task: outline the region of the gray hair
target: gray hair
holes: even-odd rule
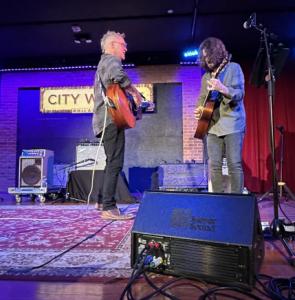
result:
[[[121,37],[122,38],[124,39],[126,34],[113,31],[107,31],[103,36],[100,41],[101,47],[102,52],[104,53],[108,44],[114,40]]]

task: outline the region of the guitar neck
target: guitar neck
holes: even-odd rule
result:
[[[202,106],[206,106],[207,103],[211,96],[211,91],[209,91],[206,96],[203,102]]]
[[[211,73],[211,75],[210,79],[216,79],[220,73],[222,71],[229,61],[229,60],[231,57],[230,55],[229,58],[224,59],[222,62],[215,71]],[[211,92],[213,91],[208,91],[208,92],[203,103],[203,106],[205,106],[208,101],[211,97]]]

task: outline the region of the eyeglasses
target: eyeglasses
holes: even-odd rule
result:
[[[119,44],[123,47],[127,48],[127,43],[115,41],[112,42],[117,43]]]

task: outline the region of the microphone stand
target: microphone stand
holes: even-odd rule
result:
[[[284,183],[283,177],[283,173],[284,155],[284,133],[285,131],[283,126],[278,126],[276,127],[280,134],[280,177],[278,183],[278,184],[280,191],[280,198],[284,197],[283,196],[283,190],[288,196],[288,197],[295,201],[295,196],[288,186],[287,185],[285,181]]]
[[[84,160],[77,162],[72,163],[60,169],[60,170],[71,169],[73,167],[75,167],[81,164],[88,163],[86,164],[81,166],[85,167],[83,166],[93,165],[95,161],[94,159],[84,159]]]
[[[276,167],[275,152],[275,145],[274,122],[274,115],[273,111],[275,94],[274,96],[275,86],[275,77],[271,61],[270,49],[270,45],[267,38],[271,35],[267,33],[266,27],[262,29],[262,25],[257,26],[255,21],[251,26],[260,32],[262,39],[264,43],[267,67],[267,76],[266,76],[268,96],[269,111],[270,125],[269,123],[270,145],[271,150],[272,182],[273,198],[274,214],[274,218],[271,224],[272,233],[273,237],[277,238],[281,241],[289,256],[289,260],[290,264],[295,265],[295,255],[293,251],[290,247],[285,237],[285,225],[282,220],[279,219],[278,206],[279,208],[278,182]]]

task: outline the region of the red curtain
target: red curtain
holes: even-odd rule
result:
[[[251,192],[262,193],[272,189],[272,165],[270,145],[270,122],[269,103],[267,89],[264,87],[257,88],[249,83],[249,79],[251,71],[251,63],[246,63],[241,65],[244,71],[246,84],[245,87],[245,106],[247,117],[247,127],[243,152],[243,157],[245,176],[245,185]],[[284,135],[283,172],[282,179],[293,192],[295,192],[295,156],[293,150],[295,153],[295,116],[294,112],[295,106],[295,95],[294,62],[288,61],[275,83],[275,101],[273,111],[275,134],[275,149],[276,165],[278,173],[278,179],[280,179],[280,166],[281,136],[280,131],[275,127],[283,125],[284,131]]]

